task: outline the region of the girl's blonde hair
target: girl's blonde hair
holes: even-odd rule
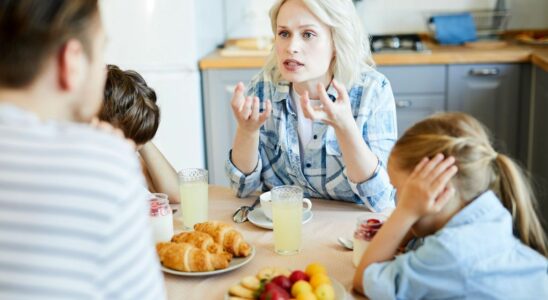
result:
[[[331,31],[335,52],[335,56],[334,60],[330,66],[330,70],[338,81],[342,83],[349,89],[360,77],[363,71],[374,66],[370,48],[369,37],[365,32],[353,4],[351,0],[301,0],[305,5],[318,19],[329,27]],[[275,83],[281,80],[281,75],[277,67],[277,59],[275,50],[271,52],[263,69],[265,74],[271,74],[272,79]],[[277,0],[271,8],[270,13],[271,25],[275,38],[277,38],[277,17],[281,6],[289,0]]]
[[[472,117],[463,113],[442,113],[430,117],[416,124],[406,131],[394,146],[391,155],[397,167],[403,170],[412,171],[423,157],[432,157],[438,153],[455,157],[458,171],[452,182],[459,197],[467,201],[471,201],[487,190],[491,189],[498,195],[504,205],[509,211],[513,218],[514,229],[522,242],[547,257],[548,253],[545,233],[535,211],[536,202],[531,188],[519,166],[511,159],[505,155],[496,152],[491,145],[488,133],[481,123]]]

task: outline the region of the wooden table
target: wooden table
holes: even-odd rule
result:
[[[312,211],[314,215],[311,221],[303,226],[303,248],[299,254],[291,256],[283,256],[276,254],[273,250],[273,231],[257,227],[249,222],[238,224],[234,223],[231,218],[234,211],[242,205],[251,205],[256,197],[241,199],[235,197],[233,192],[228,188],[216,186],[209,186],[209,215],[211,220],[220,220],[233,225],[243,234],[247,242],[255,246],[256,255],[247,265],[227,273],[205,277],[184,277],[164,273],[167,293],[170,300],[187,299],[223,299],[228,289],[242,278],[248,275],[254,275],[264,267],[273,266],[286,267],[292,269],[304,269],[310,262],[319,262],[325,265],[329,274],[342,284],[351,295],[348,299],[366,299],[352,292],[352,281],[355,269],[352,263],[352,252],[345,249],[337,243],[337,236],[351,237],[355,227],[356,218],[363,212],[367,211],[365,207],[336,201],[312,199],[313,206]],[[175,232],[181,231],[180,213],[176,213]]]

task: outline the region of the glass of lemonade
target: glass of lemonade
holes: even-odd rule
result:
[[[182,223],[185,230],[191,230],[196,223],[204,222],[208,220],[208,171],[203,169],[190,168],[186,169],[182,169],[178,174],[179,180]]]
[[[303,192],[302,188],[295,186],[280,186],[273,188],[271,192],[272,204],[272,210],[274,238],[274,244],[275,252],[282,255],[290,255],[297,254],[301,248],[302,228]]]

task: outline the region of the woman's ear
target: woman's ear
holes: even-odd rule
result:
[[[59,51],[56,62],[58,71],[58,81],[61,89],[68,91],[76,90],[84,81],[86,70],[89,66],[86,64],[87,60],[86,55],[81,42],[75,39],[71,39],[64,44]]]

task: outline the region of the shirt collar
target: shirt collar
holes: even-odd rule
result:
[[[499,218],[501,214],[506,214],[510,217],[509,213],[503,205],[497,196],[492,190],[488,190],[473,200],[453,217],[446,225],[446,227],[453,227],[476,222],[477,220],[486,221],[490,221],[496,218]]]

